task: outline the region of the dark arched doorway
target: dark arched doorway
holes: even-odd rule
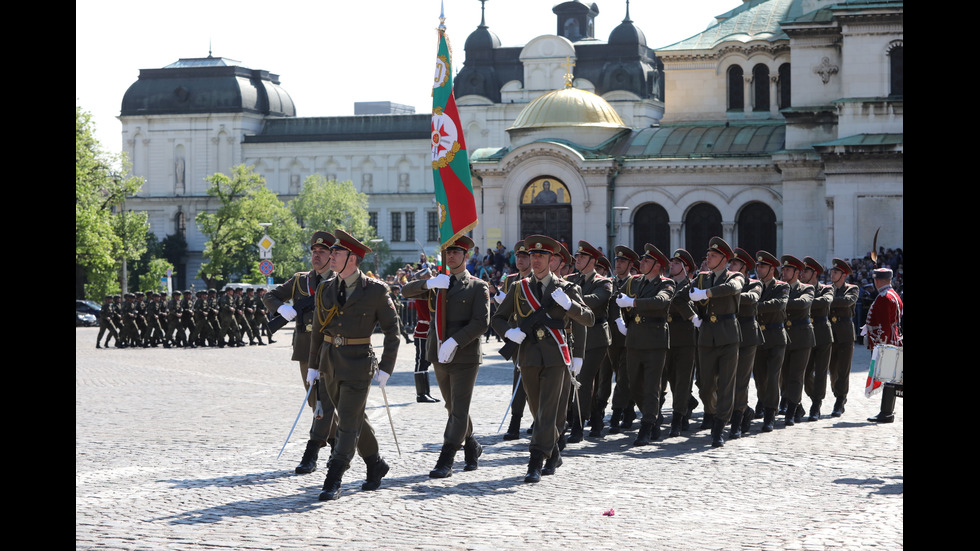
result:
[[[717,208],[707,203],[700,203],[690,208],[685,219],[685,247],[694,257],[699,263],[703,258],[711,238],[716,236],[723,237],[721,215]]]
[[[737,225],[737,245],[753,255],[760,250],[764,250],[776,255],[776,216],[770,207],[760,202],[753,202],[742,208],[738,216]]]
[[[641,254],[645,243],[651,243],[668,256],[672,253],[670,246],[669,216],[666,210],[657,203],[649,203],[644,205],[637,210],[633,220],[633,241],[632,246],[633,250]]]
[[[521,216],[520,229],[522,238],[535,234],[548,236],[570,245],[572,237],[572,208],[570,202],[570,196],[567,186],[558,179],[548,176],[544,176],[531,181],[526,187],[522,194],[520,210]]]

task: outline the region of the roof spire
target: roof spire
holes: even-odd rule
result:
[[[629,11],[629,0],[626,0],[626,15],[624,21],[625,22],[632,22],[630,18]]]
[[[479,0],[481,3],[481,20],[480,27],[482,28],[486,27],[485,20],[485,4],[486,0]]]

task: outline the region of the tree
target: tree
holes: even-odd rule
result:
[[[250,166],[233,166],[232,177],[218,172],[207,179],[210,184],[207,194],[217,199],[218,207],[215,212],[202,212],[197,215],[196,221],[202,233],[208,237],[203,254],[205,261],[197,275],[211,287],[220,287],[225,283],[246,277],[253,272],[259,261],[256,243],[261,239],[264,229],[259,223],[269,222],[268,233],[275,242],[272,261],[277,267],[273,275],[282,278],[302,268],[303,256],[299,226],[291,212],[265,184],[264,178]]]
[[[314,232],[320,230],[331,231],[340,228],[373,248],[369,240],[376,237],[375,229],[370,226],[367,208],[368,204],[368,195],[357,192],[351,181],[343,181],[327,180],[322,174],[313,174],[306,179],[299,194],[289,205],[303,229],[304,242],[308,244]]]
[[[90,114],[76,106],[76,296],[83,295],[90,299],[101,301],[108,289],[119,289],[112,282],[118,278],[117,261],[124,259],[131,260],[139,257],[145,248],[141,239],[148,225],[146,212],[127,212],[124,207],[125,198],[138,192],[143,182],[142,178],[129,176],[124,159],[107,154],[95,138]]]

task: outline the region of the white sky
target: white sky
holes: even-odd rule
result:
[[[121,126],[118,120],[122,97],[130,85],[138,79],[140,69],[162,67],[183,58],[212,55],[237,60],[249,68],[266,70],[279,75],[281,85],[292,97],[299,117],[352,115],[355,101],[389,101],[414,106],[418,114],[431,110],[431,80],[434,68],[440,0],[169,0],[165,3],[128,0],[76,0],[76,105],[92,113],[98,138],[108,152],[121,152]],[[665,46],[695,35],[713,22],[713,17],[739,6],[743,0],[631,0],[630,17],[645,34],[649,48]],[[523,45],[539,35],[556,33],[556,17],[551,10],[561,0],[486,0],[486,23],[505,46]],[[465,38],[480,24],[479,0],[445,0],[446,27],[453,53],[454,74],[463,66]],[[595,0],[598,8],[595,37],[604,41],[625,16],[625,0]]]

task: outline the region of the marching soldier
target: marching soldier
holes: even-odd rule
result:
[[[808,421],[815,421],[819,419],[821,402],[825,396],[833,343],[833,332],[830,320],[830,311],[834,295],[833,286],[821,283],[818,278],[824,271],[823,265],[808,255],[803,259],[804,267],[799,279],[814,288],[814,297],[809,314],[813,325],[815,343],[809,358],[805,374],[804,391],[811,400]]]
[[[209,338],[209,334],[211,327],[207,319],[208,310],[207,297],[207,291],[201,290],[196,293],[196,298],[192,306],[192,310],[194,322],[194,327],[189,338],[191,348],[196,348],[204,345],[205,339]]]
[[[692,255],[686,250],[681,248],[674,252],[669,262],[669,276],[674,282],[674,291],[667,319],[670,339],[664,378],[664,383],[669,382],[672,395],[673,412],[669,437],[680,436],[682,430],[686,429],[685,422],[689,419],[690,413],[689,404],[692,390],[697,340],[697,331],[694,323],[697,316],[691,304],[689,293],[691,282],[688,275],[697,269],[697,265]]]
[[[581,408],[577,401],[577,396],[571,400],[572,380],[580,373],[584,351],[583,353],[575,356],[571,367],[564,375],[559,403],[563,404],[559,408],[556,427],[559,435],[557,446],[558,451],[563,451],[567,443],[567,436],[564,432],[568,426],[568,417],[581,419]],[[577,285],[567,280],[566,275],[571,273],[573,258],[563,242],[558,242],[558,253],[551,256],[549,266],[552,273],[567,283],[578,294],[571,294],[578,297],[581,304],[581,292]],[[542,471],[543,476],[553,474],[555,470],[561,463],[560,454],[554,453],[546,462]],[[580,333],[567,329],[566,332],[573,341],[578,334],[584,343],[586,336],[586,329],[582,328]],[[573,342],[573,349],[577,349],[577,344]]]
[[[330,280],[319,283],[315,297],[316,308],[310,342],[309,369],[319,370],[320,378],[324,380],[338,419],[337,437],[328,464],[328,469],[319,500],[334,500],[340,497],[342,477],[356,452],[364,459],[367,469],[366,481],[361,486],[362,490],[372,491],[378,488],[389,467],[380,454],[374,432],[365,412],[365,408],[372,380],[377,380],[382,391],[394,368],[400,340],[398,316],[386,283],[364,275],[359,266],[370,249],[341,229],[334,231],[335,241],[331,248],[330,268],[336,275]],[[384,346],[380,361],[375,356],[370,340],[375,327],[379,322],[384,335]]]
[[[764,338],[763,343],[757,347],[755,360],[753,369],[758,398],[755,417],[763,419],[762,432],[771,432],[774,427],[774,421],[779,402],[779,381],[788,338],[785,328],[786,309],[789,293],[789,286],[775,277],[780,262],[774,255],[766,251],[757,251],[756,256],[756,272],[762,284],[762,293],[759,299],[757,311],[757,319]],[[743,426],[743,433],[747,431]]]
[[[903,346],[903,338],[900,327],[903,311],[903,301],[896,291],[891,286],[893,275],[892,270],[887,268],[878,268],[873,271],[874,283],[878,293],[868,312],[866,324],[862,328],[862,335],[867,337],[867,348],[873,350],[876,345],[887,344],[898,346]],[[880,411],[876,416],[868,418],[868,421],[878,423],[894,423],[894,412],[897,394],[897,385],[885,382],[884,386]],[[875,381],[869,380],[869,384],[875,385]]]
[[[269,345],[277,341],[272,339],[272,332],[269,324],[268,309],[265,304],[264,297],[267,293],[267,289],[260,286],[256,292],[254,311],[255,326],[259,328],[255,331],[257,335],[265,334]],[[261,339],[258,341],[261,343]]]
[[[135,294],[135,299],[133,307],[133,312],[136,328],[136,344],[145,348],[149,346],[149,330],[146,317],[147,306],[145,300],[145,293],[138,290]]]
[[[736,317],[741,293],[745,280],[741,273],[727,271],[727,262],[735,256],[730,246],[721,237],[714,237],[709,241],[705,265],[708,271],[700,273],[689,294],[700,317],[698,347],[700,374],[700,391],[705,410],[706,422],[710,415],[711,425],[712,447],[721,447],[724,443],[724,429],[731,417],[734,409],[734,395],[739,346],[741,335]]]
[[[209,288],[205,300],[205,310],[207,314],[206,318],[209,326],[209,332],[210,346],[214,346],[223,347],[224,345],[222,328],[220,324],[219,309],[217,294],[217,290],[213,288]]]
[[[245,323],[251,332],[250,334],[255,340],[258,345],[265,345],[261,337],[261,321],[259,315],[259,311],[266,311],[260,299],[257,295],[254,287],[249,287],[244,298]]]
[[[512,390],[511,419],[507,432],[503,435],[503,440],[514,440],[520,438],[520,424],[527,401],[526,393],[522,384],[520,370],[518,364],[518,356],[516,353],[512,358],[514,366]],[[524,240],[520,240],[514,245],[515,263],[518,272],[505,276],[494,299],[499,306],[513,287],[521,280],[531,275],[531,267],[530,256]],[[517,317],[515,312],[511,319],[511,327],[517,327]]]
[[[410,299],[409,304],[416,310],[416,322],[412,338],[415,348],[415,360],[414,373],[417,403],[436,403],[440,401],[431,396],[431,391],[428,371],[431,363],[426,354],[428,332],[430,327],[430,314],[428,301],[420,299]],[[424,268],[415,274],[416,279],[426,280],[433,276],[428,268]]]
[[[105,347],[108,347],[109,338],[114,338],[116,341],[116,347],[119,347],[119,336],[115,325],[113,322],[114,304],[112,295],[106,295],[105,300],[101,308],[99,317],[100,327],[97,339],[96,348],[102,348],[101,344],[103,335],[108,332],[105,343]]]
[[[612,412],[610,420],[610,434],[616,434],[623,430],[630,430],[635,417],[634,404],[631,397],[625,346],[629,313],[629,309],[622,309],[615,304],[617,331],[612,332],[612,341],[608,353],[612,369],[615,375],[616,385],[612,395]],[[623,245],[617,245],[614,249],[615,259],[614,263],[615,277],[612,281],[617,298],[620,293],[632,298],[636,297],[631,271],[639,267],[639,255],[631,249]]]
[[[601,438],[605,411],[612,393],[613,368],[609,356],[609,346],[603,354],[596,380],[591,407],[590,429],[589,436]],[[614,325],[616,320],[620,317],[619,308],[615,303],[615,298],[618,294],[612,286],[613,282],[613,270],[606,256],[600,256],[596,263],[596,272],[602,277],[609,279],[611,287],[610,297],[607,303],[605,317],[609,325],[610,347],[616,338],[623,337]]]
[[[194,315],[193,308],[194,300],[193,293],[189,290],[185,290],[180,301],[181,308],[183,312],[181,320],[182,329],[186,333],[187,337],[185,344],[185,348],[191,345],[190,335],[194,332]]]
[[[608,357],[608,347],[610,343],[610,334],[606,316],[612,292],[612,280],[598,275],[595,268],[601,253],[587,241],[579,241],[579,246],[574,258],[575,268],[579,272],[568,279],[579,286],[584,302],[595,313],[595,322],[587,331],[582,370],[577,377],[580,384],[577,397],[583,418],[588,418],[593,431],[597,426],[601,429],[602,424],[602,411],[592,411],[593,393],[598,381],[600,368],[604,358]],[[579,419],[577,415],[572,417],[572,430],[568,439],[569,443],[581,442],[584,435],[583,419]]]
[[[249,345],[255,345],[254,338],[248,318],[251,318],[251,310],[247,307],[243,289],[240,287],[236,287],[233,294],[234,304],[234,315],[237,327],[238,326],[235,337],[239,346],[244,346],[244,339],[245,334],[249,336]]]
[[[545,460],[559,454],[557,425],[559,410],[568,406],[559,401],[563,382],[575,362],[574,358],[581,358],[584,351],[584,328],[593,324],[595,315],[580,300],[576,300],[574,288],[551,272],[550,263],[552,255],[561,254],[560,245],[553,238],[537,235],[524,239],[530,254],[532,275],[512,287],[490,322],[497,334],[519,345],[518,359],[527,398],[535,423],[530,445],[530,457],[525,482],[535,483],[540,481]],[[577,337],[573,341],[575,349],[571,349],[567,332],[569,321]],[[517,313],[518,327],[511,327],[510,318]]]
[[[755,267],[755,261],[749,253],[741,248],[734,248],[735,257],[729,263],[729,270],[742,273],[746,283],[740,295],[738,317],[742,339],[739,349],[734,406],[729,433],[729,439],[739,438],[743,432],[748,432],[752,420],[756,413],[748,405],[748,392],[751,381],[757,347],[765,341],[757,320],[758,303],[762,294],[762,281],[749,278],[749,274]]]
[[[669,263],[667,257],[652,244],[646,243],[640,260],[639,275],[635,276],[636,294],[633,298],[622,294],[615,300],[619,308],[630,308],[630,317],[626,337],[627,361],[632,399],[641,408],[641,425],[633,445],[637,446],[648,445],[660,438],[660,411],[661,381],[670,342],[667,318],[675,287],[674,280],[662,276],[662,271]]]
[[[830,309],[830,320],[833,333],[833,340],[829,370],[831,388],[835,401],[831,415],[833,417],[839,417],[844,413],[849,387],[849,378],[856,334],[854,320],[857,301],[859,297],[858,286],[845,282],[852,271],[848,263],[840,259],[834,258],[830,271],[830,277],[834,293]]]
[[[218,307],[220,314],[221,331],[218,336],[219,342],[223,341],[225,336],[228,336],[227,346],[231,347],[240,346],[239,333],[239,327],[236,318],[237,305],[234,296],[234,288],[230,287],[225,287],[225,292],[218,301]]]
[[[482,359],[480,338],[487,330],[489,323],[489,288],[486,282],[470,274],[465,267],[466,252],[474,246],[472,239],[464,235],[447,245],[444,256],[451,275],[441,274],[433,278],[408,282],[402,290],[404,297],[426,300],[432,315],[428,334],[426,356],[432,358],[438,384],[449,416],[444,433],[442,450],[435,467],[428,475],[432,478],[445,478],[452,475],[452,466],[456,452],[463,446],[466,471],[477,470],[482,447],[474,437],[469,410],[476,379]]]
[[[804,411],[801,404],[806,368],[811,350],[815,343],[814,331],[810,319],[810,310],[814,295],[814,288],[800,282],[799,276],[804,267],[802,261],[791,255],[783,255],[781,275],[790,288],[786,309],[786,325],[789,341],[787,345],[782,368],[782,380],[783,394],[787,405],[785,419],[786,426],[792,426],[803,418]]]
[[[124,297],[125,301],[121,309],[121,315],[123,319],[123,328],[122,333],[123,347],[130,346],[138,346],[140,341],[139,336],[139,329],[137,323],[137,312],[135,302],[135,295],[131,293],[125,293]]]
[[[149,342],[152,347],[157,347],[159,343],[164,341],[165,335],[163,328],[162,323],[166,318],[166,307],[165,303],[161,301],[161,295],[155,291],[149,294],[150,300],[147,306],[146,314],[148,338]]]
[[[296,320],[293,335],[291,360],[299,363],[299,372],[305,390],[309,391],[311,385],[316,385],[315,393],[310,391],[308,405],[315,411],[319,400],[323,411],[319,417],[314,415],[306,448],[299,464],[295,469],[296,474],[306,474],[316,471],[319,450],[327,445],[330,439],[333,410],[324,378],[320,376],[316,369],[310,370],[311,336],[316,310],[312,299],[320,283],[331,279],[334,275],[329,266],[331,253],[330,248],[335,242],[334,236],[326,231],[315,231],[310,243],[312,270],[308,272],[298,272],[287,281],[264,295],[262,301],[264,307],[289,321]],[[297,305],[301,300],[306,307]]]

